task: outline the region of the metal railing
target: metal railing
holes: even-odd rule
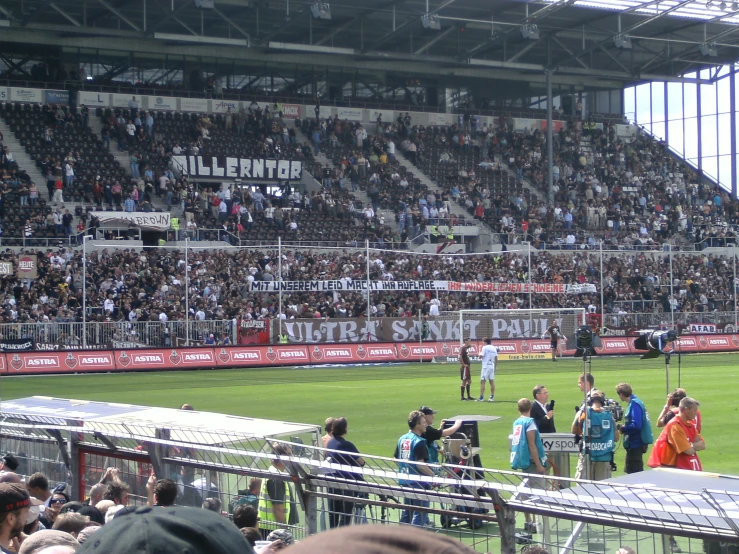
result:
[[[166,348],[185,344],[188,336],[185,321],[169,321],[165,323],[158,321],[131,322],[125,321],[89,321],[85,322],[60,321],[47,323],[32,323],[0,324],[0,338],[5,339],[33,339],[39,349],[81,349],[84,343],[82,335],[86,335],[87,348],[137,348],[154,347]],[[217,340],[227,334],[232,344],[236,344],[237,330],[233,320],[195,320],[189,322],[189,344],[201,345],[212,333]],[[88,308],[92,316],[102,312],[102,308]]]
[[[20,473],[44,471],[55,480],[70,483],[73,498],[82,500],[108,467],[118,467],[120,476],[131,488],[133,505],[144,503],[144,488],[151,469],[158,478],[171,477],[181,485],[177,504],[199,505],[205,495],[220,498],[230,512],[251,477],[286,483],[301,503],[294,505],[300,518],[292,528],[299,538],[322,531],[337,512],[336,500],[360,504],[365,510],[364,520],[397,525],[407,510],[438,523],[437,532],[446,532],[486,553],[497,548],[504,554],[514,554],[516,548],[516,512],[542,517],[544,530],[537,541],[562,552],[612,552],[623,545],[626,535],[633,542],[635,533],[662,535],[739,543],[739,530],[734,519],[739,493],[717,489],[693,490],[621,483],[574,480],[558,476],[536,476],[469,465],[454,457],[452,448],[444,447],[442,463],[431,465],[406,462],[411,471],[403,471],[395,459],[363,454],[364,467],[342,465],[331,460],[336,452],[312,446],[315,436],[293,437],[289,441],[258,438],[248,432],[227,431],[214,428],[159,425],[127,421],[123,423],[91,420],[68,422],[60,416],[24,415],[8,407],[0,413],[2,449],[22,452]],[[579,542],[583,533],[607,538],[610,547]],[[632,544],[645,552],[670,552],[644,544]],[[414,470],[421,465],[432,470],[432,475],[421,475]],[[498,522],[495,528],[485,527],[488,522]],[[275,461],[283,462],[277,470]]]

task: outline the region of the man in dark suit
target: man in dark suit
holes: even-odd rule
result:
[[[540,434],[552,433],[556,433],[553,411],[553,407],[548,403],[549,393],[544,385],[536,385],[533,390],[533,395],[534,401],[532,404],[532,408],[530,417],[534,419]]]

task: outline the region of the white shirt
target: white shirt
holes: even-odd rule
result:
[[[496,347],[492,344],[488,345],[487,344],[481,348],[482,366],[485,367],[494,366],[496,362],[498,355],[498,351]]]

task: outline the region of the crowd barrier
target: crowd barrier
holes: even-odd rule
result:
[[[456,362],[460,344],[451,342],[401,342],[397,343],[248,346],[226,346],[161,349],[106,350],[0,353],[0,375],[56,374],[67,373],[144,371],[257,367],[385,362],[410,362],[419,361]],[[667,351],[686,353],[739,351],[739,334],[711,335],[686,335],[668,347]],[[548,340],[529,339],[494,340],[502,360],[547,358],[552,349]],[[602,347],[596,349],[596,355],[631,355],[645,353],[633,347],[636,337],[602,337]],[[478,352],[482,345],[481,341],[473,341],[472,357]],[[559,348],[563,355],[574,355],[575,351],[565,349],[562,343]]]

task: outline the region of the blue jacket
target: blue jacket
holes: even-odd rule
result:
[[[630,449],[640,448],[653,442],[651,427],[644,404],[633,394],[625,412],[625,425],[620,429],[624,434],[624,447]]]

